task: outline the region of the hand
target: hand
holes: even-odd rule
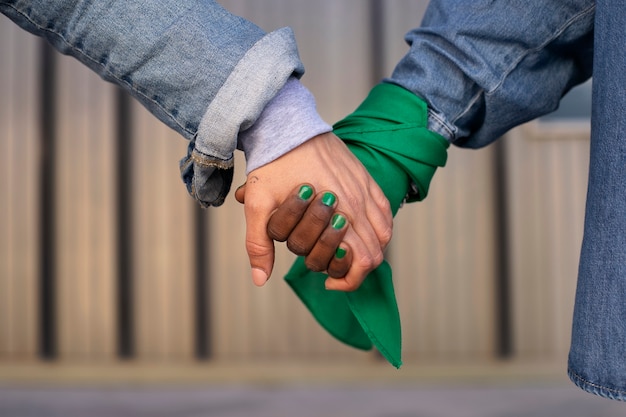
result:
[[[305,256],[305,264],[309,270],[320,272],[325,272],[333,278],[344,278],[348,271],[352,260],[352,254],[348,245],[341,242],[349,227],[345,216],[335,211],[336,197],[330,192],[319,193],[314,199],[314,188],[308,184],[303,184],[295,189],[291,195],[284,201],[272,215],[268,223],[267,229],[268,235],[271,239],[282,242],[286,241],[291,252],[300,256]]]
[[[392,237],[392,216],[389,203],[380,189],[361,164],[340,139],[330,132],[313,138],[272,162],[249,173],[246,183],[234,193],[238,201],[245,204],[244,210],[247,224],[246,245],[252,269],[253,282],[262,286],[271,274],[274,261],[274,245],[267,233],[267,225],[271,215],[298,184],[308,183],[321,192],[332,190],[337,199],[337,210],[342,213],[350,225],[342,241],[351,249],[353,262],[344,278],[326,280],[327,289],[347,291],[356,290],[367,275],[382,262],[384,250]]]

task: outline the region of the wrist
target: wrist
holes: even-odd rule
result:
[[[437,167],[445,166],[449,142],[440,135],[428,129],[428,108],[425,102],[411,92],[397,85],[383,83],[374,87],[368,96],[354,112],[334,125],[335,133],[352,149],[361,149],[357,156],[372,175],[387,196],[395,212],[406,196],[406,201],[417,201],[426,197],[431,179]]]

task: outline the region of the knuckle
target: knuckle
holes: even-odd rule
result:
[[[334,262],[331,262],[328,268],[328,275],[334,278],[339,278],[345,276],[348,271],[348,266],[344,265],[338,265]]]
[[[296,255],[301,256],[309,255],[308,254],[310,250],[306,244],[298,239],[289,238],[287,241],[287,246],[290,251]]]
[[[284,208],[285,212],[285,216],[291,218],[300,218],[302,214],[303,210],[302,207],[296,206],[295,204],[293,205],[286,205]]]
[[[355,291],[360,287],[360,283],[356,282],[346,281],[346,283],[344,289],[347,292],[351,292]]]
[[[318,244],[323,248],[331,250],[336,248],[338,244],[334,238],[325,233],[323,233],[320,237],[317,244]]]
[[[355,261],[359,268],[368,272],[374,269],[375,262],[373,257],[371,255],[367,254],[362,256],[355,260]]]
[[[382,263],[384,259],[384,255],[382,251],[380,251],[373,257],[372,262],[372,269],[374,269],[378,267]]]
[[[383,211],[391,213],[391,205],[388,199],[383,195],[379,200],[377,203]]]
[[[308,256],[305,260],[305,266],[310,270],[316,272],[320,272],[326,270],[326,266],[324,266],[320,260],[316,259],[309,259]]]
[[[382,244],[382,246],[386,246],[391,242],[393,235],[393,227],[389,227],[384,230],[380,236],[380,240]]]
[[[360,268],[368,273],[375,269],[382,263],[384,259],[384,255],[382,251],[378,251],[377,253],[373,254],[367,254],[363,255],[355,260],[356,263]]]
[[[363,203],[363,199],[359,196],[353,193],[350,193],[350,194],[346,196],[346,201],[349,206],[353,208],[361,208],[364,206]]]
[[[309,216],[308,219],[313,226],[318,227],[324,227],[327,225],[328,221],[328,216],[325,212],[312,211]]]
[[[247,252],[250,257],[264,257],[272,254],[272,248],[251,240],[246,240],[246,248]]]
[[[250,199],[246,199],[245,206],[246,216],[248,217],[252,216],[253,218],[265,213],[269,213],[273,209],[273,205],[267,201],[263,201],[259,199],[254,199],[248,198]]]
[[[288,237],[288,232],[282,227],[278,225],[276,225],[272,222],[271,221],[268,225],[267,230],[268,236],[272,239],[279,242],[284,242]]]

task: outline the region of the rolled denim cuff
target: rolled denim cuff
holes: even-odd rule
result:
[[[188,148],[188,155],[180,161],[181,178],[185,184],[190,195],[204,208],[211,206],[219,206],[223,204],[226,197],[230,190],[234,174],[234,158],[232,157],[226,160],[222,160],[202,153],[195,148],[195,141],[191,141]]]
[[[211,102],[200,122],[197,134],[190,144],[187,155],[180,162],[181,176],[187,187],[189,193],[204,207],[221,205],[230,190],[234,167],[234,153],[239,133],[254,124],[267,104],[280,90],[292,75],[300,76],[304,71],[300,61],[292,30],[284,28],[268,34],[256,43],[241,59]]]

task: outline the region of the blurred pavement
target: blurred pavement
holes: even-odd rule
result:
[[[199,417],[203,416],[246,417],[331,417],[561,417],[611,417],[626,416],[626,404],[599,398],[582,392],[572,386],[546,386],[542,387],[522,386],[439,387],[349,386],[332,386],[328,387],[300,385],[276,387],[245,386],[177,388],[157,387],[144,388],[122,387],[101,389],[93,388],[0,388],[0,417],[33,417],[37,416],[64,417]]]
[[[362,366],[317,363],[301,364],[269,363],[261,364],[190,364],[173,366],[163,365],[157,366],[131,362],[98,366],[75,364],[0,364],[0,417],[255,417],[562,417],[626,417],[626,404],[593,396],[573,386],[565,377],[562,369],[550,365],[514,363],[433,366],[408,364],[399,371],[384,364],[366,364]]]

